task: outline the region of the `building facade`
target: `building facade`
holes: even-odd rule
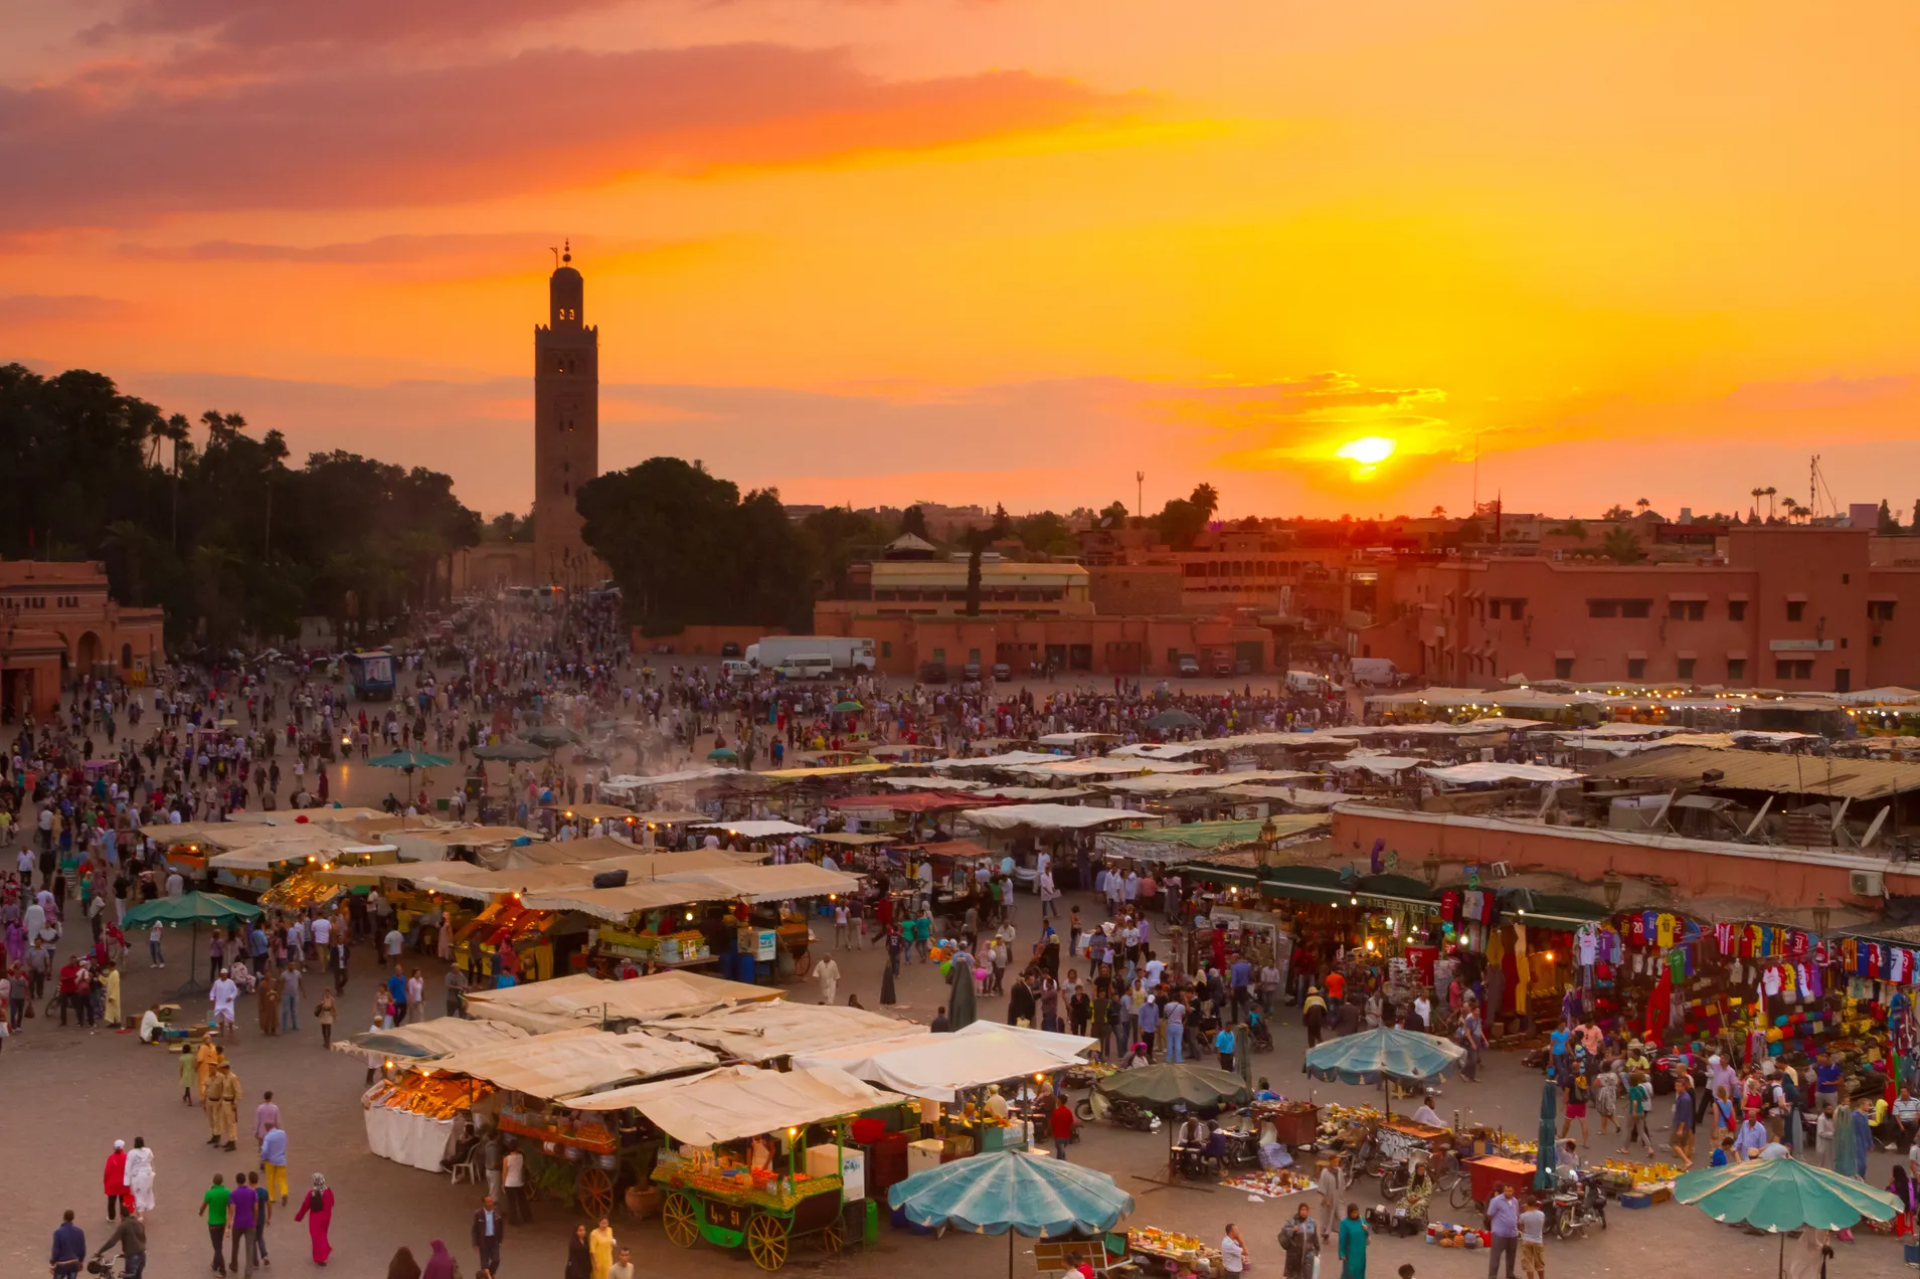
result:
[[[571,266],[570,250],[549,278],[549,323],[536,326],[534,337],[535,374],[534,523],[533,584],[557,584],[576,590],[599,583],[607,575],[585,545],[576,499],[579,486],[598,476],[598,330],[584,322],[584,281],[579,271]]]
[[[0,561],[0,718],[12,723],[29,713],[43,719],[56,708],[62,687],[84,675],[144,684],[165,661],[163,612],[157,608],[127,608],[111,600],[104,564],[97,562]]]
[[[1793,691],[1842,691],[1887,685],[1920,685],[1920,564],[1874,563],[1871,530],[1751,524],[1728,530],[1721,560],[1652,564],[1578,564],[1514,557],[1406,563],[1389,574],[1368,624],[1352,632],[1350,655],[1392,658],[1403,671],[1436,682],[1472,683],[1514,679],[1762,687]]]

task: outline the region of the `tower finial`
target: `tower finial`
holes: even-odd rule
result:
[[[563,240],[565,250],[562,257],[562,261],[569,264],[571,260],[570,247],[570,238]]]

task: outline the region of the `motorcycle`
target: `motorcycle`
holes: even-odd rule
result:
[[[1107,1098],[1096,1092],[1078,1102],[1075,1107],[1075,1116],[1084,1121],[1105,1117],[1120,1126],[1144,1132],[1158,1131],[1161,1123],[1160,1118],[1128,1098]]]
[[[1584,1235],[1591,1225],[1597,1224],[1603,1231],[1606,1227],[1606,1194],[1599,1181],[1584,1173],[1576,1173],[1573,1179],[1563,1182],[1553,1195],[1548,1211],[1548,1226],[1560,1240],[1568,1240],[1579,1234]]]

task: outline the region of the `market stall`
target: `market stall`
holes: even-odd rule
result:
[[[813,1235],[824,1255],[838,1254],[844,1241],[843,1204],[866,1197],[860,1153],[847,1147],[845,1121],[861,1112],[889,1105],[888,1097],[843,1072],[826,1067],[777,1072],[737,1066],[686,1079],[604,1092],[579,1103],[603,1111],[630,1107],[679,1145],[663,1148],[650,1176],[666,1193],[661,1216],[668,1240],[685,1249],[702,1240],[724,1249],[745,1246],[757,1267],[772,1272],[785,1264],[794,1240]]]
[[[518,1026],[535,1033],[710,1012],[743,1003],[778,1000],[784,997],[780,990],[730,981],[692,972],[664,972],[622,981],[575,974],[536,983],[471,992],[466,999],[473,1015]]]
[[[662,1018],[643,1023],[651,1029],[703,1046],[731,1059],[760,1064],[840,1046],[872,1042],[928,1033],[923,1025],[892,1016],[844,1005],[800,1004],[781,1000],[737,1005],[701,1015]]]
[[[574,1203],[589,1217],[607,1216],[626,1188],[644,1184],[656,1148],[638,1134],[607,1123],[606,1111],[619,1108],[594,1105],[587,1099],[601,1091],[713,1067],[718,1058],[699,1046],[640,1031],[617,1034],[584,1027],[458,1051],[416,1069],[437,1079],[478,1081],[497,1091],[497,1128],[518,1142],[527,1162],[529,1188],[536,1196]]]

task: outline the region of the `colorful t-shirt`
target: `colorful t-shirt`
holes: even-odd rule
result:
[[[210,1187],[204,1196],[203,1201],[207,1209],[207,1220],[210,1225],[223,1225],[227,1223],[230,1192],[224,1185]]]

